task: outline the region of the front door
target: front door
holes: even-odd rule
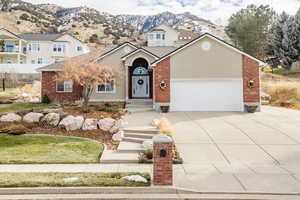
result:
[[[132,97],[135,98],[149,98],[150,96],[150,85],[149,76],[132,76]]]

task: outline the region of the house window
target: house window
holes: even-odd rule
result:
[[[162,40],[165,40],[165,34],[162,34]]]
[[[115,91],[115,85],[114,81],[111,81],[111,82],[105,85],[98,85],[97,90],[98,93],[114,93]]]
[[[40,51],[40,44],[36,43],[32,43],[34,44],[29,44],[28,46],[28,50],[33,52],[37,52]]]
[[[156,39],[159,39],[157,40],[161,39],[161,34],[156,34]]]
[[[38,57],[38,61],[37,62],[38,64],[42,64],[43,62],[43,58],[42,57]]]
[[[82,46],[77,46],[77,51],[79,52],[83,50]]]
[[[54,44],[53,47],[53,51],[56,52],[65,52],[66,50],[66,45],[64,44]]]
[[[154,35],[153,34],[149,34],[149,39],[152,40],[154,39]]]
[[[68,81],[58,82],[57,81],[56,87],[56,91],[59,92],[72,92],[73,88],[73,81],[71,80],[66,80]]]

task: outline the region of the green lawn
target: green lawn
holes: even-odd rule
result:
[[[150,186],[150,175],[147,173],[0,173],[0,187],[53,187],[90,186],[99,186],[97,187],[106,186],[125,186],[129,187],[146,186]],[[130,175],[140,175],[147,179],[148,183],[135,182],[122,179],[121,178]],[[73,178],[75,177],[79,179],[73,182],[67,182],[63,180],[66,178]]]
[[[11,112],[15,112],[29,109],[36,108],[45,108],[51,106],[50,104],[34,103],[15,103],[11,104],[0,104],[0,114],[2,113]]]
[[[84,139],[78,138],[59,137],[53,136],[28,136],[24,135],[20,136],[0,135],[0,164],[56,164],[63,163],[67,164],[76,163],[99,163],[99,158],[103,152],[104,146],[96,142]]]

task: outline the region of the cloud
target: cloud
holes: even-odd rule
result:
[[[114,14],[140,14],[145,15],[156,14],[160,12],[168,11],[176,13],[190,12],[200,17],[224,24],[232,14],[236,12],[240,9],[245,7],[250,4],[261,5],[269,5],[274,8],[278,12],[285,11],[290,14],[294,14],[300,7],[300,0],[113,0],[109,1],[105,0],[25,0],[34,3],[52,3],[60,5],[65,7],[86,6],[98,9],[100,11],[108,12]]]

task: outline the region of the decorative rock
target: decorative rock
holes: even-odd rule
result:
[[[126,176],[121,178],[124,179],[125,179],[129,181],[140,182],[147,183],[148,182],[147,179],[146,179],[143,177],[139,175],[130,175],[132,176]]]
[[[120,119],[120,120],[115,121],[114,125],[113,126],[109,131],[109,132],[113,134],[114,133],[116,133],[124,129],[124,121]]]
[[[56,127],[59,123],[60,119],[60,115],[56,113],[48,113],[50,114],[46,114],[42,119],[40,123],[42,127],[50,128],[51,127]]]
[[[122,141],[122,140],[124,136],[124,132],[123,131],[119,131],[119,132],[113,135],[112,138],[113,141],[118,141],[118,142]]]
[[[98,125],[100,129],[104,131],[108,131],[114,126],[115,122],[115,120],[111,118],[105,118],[103,119],[98,121]]]
[[[153,119],[151,123],[152,126],[154,127],[158,127],[158,126],[160,122],[160,120],[158,119]]]
[[[81,116],[73,117],[75,116],[69,115],[60,122],[59,125],[60,128],[64,128],[68,131],[72,131],[76,130],[81,129],[82,126],[84,122],[84,118]]]
[[[95,130],[97,129],[97,125],[98,121],[97,119],[86,119],[84,123],[83,122],[82,130]]]
[[[9,114],[2,115],[0,119],[1,122],[18,122],[22,120],[22,117],[14,113],[7,113]]]
[[[269,94],[262,92],[261,95],[261,103],[264,105],[268,105],[269,104],[271,100],[271,96]]]
[[[146,150],[153,150],[153,141],[149,140],[147,140],[142,143],[142,147]]]
[[[23,117],[23,121],[27,123],[39,123],[41,118],[44,116],[42,113],[37,113],[31,112],[27,114]]]

